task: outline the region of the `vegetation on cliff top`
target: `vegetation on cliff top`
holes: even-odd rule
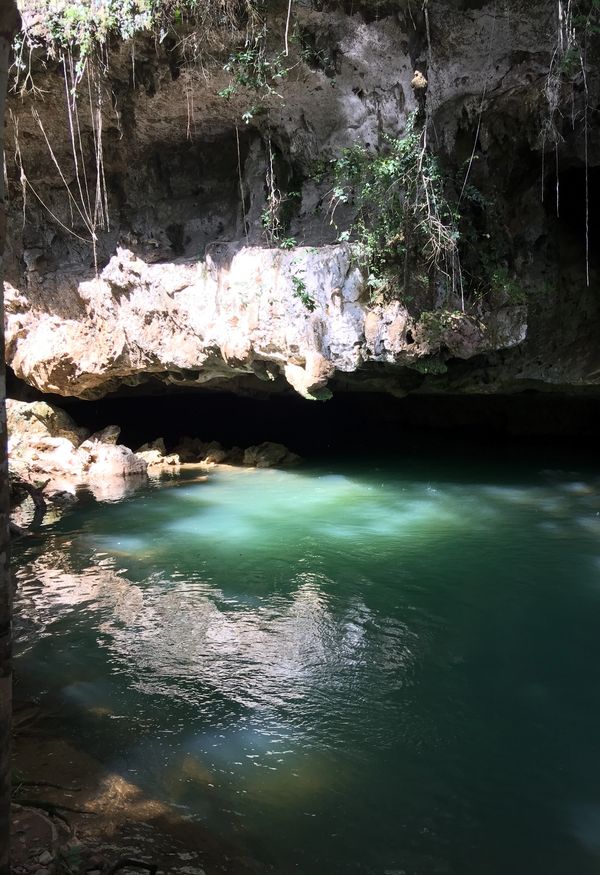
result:
[[[17,54],[22,43],[40,38],[45,44],[49,55],[66,48],[75,53],[80,68],[94,51],[105,47],[111,38],[130,39],[138,34],[153,33],[161,42],[170,30],[187,23],[211,41],[211,33],[225,29],[237,31],[253,19],[259,0],[80,0],[74,3],[63,0],[22,0],[21,6],[24,13],[24,30],[17,43]]]
[[[429,118],[425,104],[398,138],[383,138],[377,151],[358,144],[323,160],[324,178],[330,185],[330,215],[334,220],[339,204],[349,204],[357,216],[340,231],[340,239],[358,243],[361,259],[367,269],[372,292],[388,297],[446,300],[449,296],[464,309],[465,299],[476,300],[490,290],[514,302],[523,298],[510,269],[501,223],[494,223],[491,198],[478,191],[469,178],[476,151],[463,169],[441,163],[428,143]],[[294,34],[290,23],[296,0],[172,0],[23,0],[27,26],[16,43],[16,87],[30,88],[31,49],[41,37],[49,54],[61,60],[72,103],[69,113],[73,143],[80,139],[76,106],[78,86],[86,74],[92,79],[93,111],[98,119],[97,178],[97,203],[88,208],[84,198],[75,194],[75,208],[83,217],[94,246],[97,230],[108,226],[108,206],[102,167],[100,79],[108,66],[110,41],[129,40],[144,32],[162,43],[170,33],[178,33],[181,40],[195,40],[189,63],[196,63],[208,44],[229,48],[217,63],[229,76],[229,84],[218,92],[225,100],[240,92],[249,96],[240,117],[247,123],[264,116],[267,121],[255,123],[263,131],[266,155],[266,204],[262,216],[265,240],[272,245],[293,246],[285,214],[292,198],[301,198],[301,191],[281,192],[275,175],[270,124],[266,110],[271,97],[281,98],[280,86],[296,62],[288,57]],[[549,68],[546,92],[548,111],[541,130],[541,151],[558,146],[565,82],[582,76],[587,94],[585,55],[588,40],[600,30],[600,0],[557,0],[557,46]],[[275,9],[280,17],[275,47],[267,12]],[[302,46],[299,41],[295,53],[301,58]]]

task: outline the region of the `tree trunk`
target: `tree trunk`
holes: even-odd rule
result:
[[[4,193],[4,116],[7,85],[9,52],[13,37],[19,26],[20,20],[14,0],[0,0],[0,875],[9,875],[10,803],[10,744],[12,697],[11,659],[12,655],[12,590],[9,563],[9,510],[5,394],[3,276],[3,258],[6,235],[6,215]]]

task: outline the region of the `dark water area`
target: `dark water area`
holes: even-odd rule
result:
[[[281,873],[409,875],[554,875],[598,873],[600,860],[600,468],[565,448],[549,455],[438,446],[434,452],[421,446],[401,458],[320,460],[289,471],[215,471],[204,484],[177,478],[113,502],[83,501],[76,510],[45,526],[46,541],[17,545],[17,676],[20,695],[34,698],[55,714],[55,730],[148,794],[242,846]]]

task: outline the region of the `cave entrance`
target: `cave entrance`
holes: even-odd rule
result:
[[[598,433],[600,399],[593,396],[574,397],[530,391],[514,395],[413,395],[397,398],[381,393],[339,391],[327,402],[309,402],[294,393],[278,393],[265,398],[208,390],[141,395],[138,390],[95,401],[77,401],[54,397],[48,399],[67,410],[79,424],[95,431],[111,423],[121,426],[121,441],[132,448],[161,436],[171,449],[183,435],[219,441],[226,447],[239,446],[243,448],[266,440],[280,442],[306,457],[339,455],[345,453],[367,455],[374,460],[382,453],[400,454],[417,450],[424,445],[446,454],[480,446],[484,455],[492,447],[499,453],[529,444],[533,453],[543,444],[581,450],[587,437],[594,444]]]
[[[586,180],[586,170],[584,166],[577,166],[561,171],[557,175],[554,171],[546,178],[544,196],[545,209],[550,221],[555,223],[559,243],[581,250],[585,258],[586,238],[586,221],[589,237],[589,259],[596,265],[600,265],[600,252],[598,246],[600,240],[600,167],[588,167]]]

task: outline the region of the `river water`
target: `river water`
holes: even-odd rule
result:
[[[56,713],[56,732],[76,742],[115,773],[271,864],[276,872],[327,875],[338,873],[496,875],[583,875],[600,872],[600,480],[593,468],[524,459],[484,460],[466,453],[450,458],[426,453],[376,464],[346,460],[283,471],[215,471],[206,483],[176,477],[163,488],[148,487],[119,502],[86,502],[45,528],[45,541],[18,545],[17,672],[20,694],[35,698]]]

